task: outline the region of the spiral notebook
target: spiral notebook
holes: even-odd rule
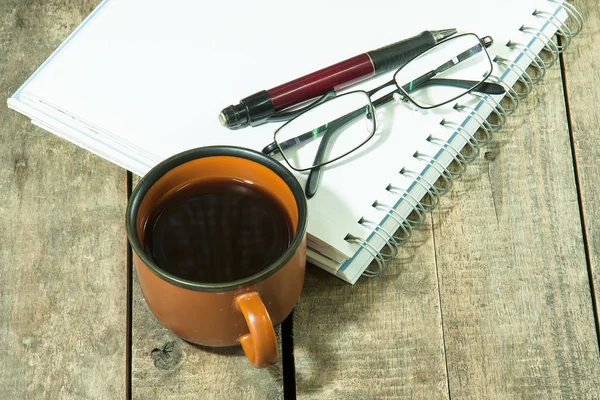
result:
[[[283,3],[275,0],[211,2],[124,0],[104,0],[37,70],[8,101],[8,106],[29,117],[35,124],[141,176],[160,161],[180,151],[206,145],[225,144],[242,146],[258,150],[272,141],[277,123],[232,132],[220,126],[217,116],[220,110],[244,97],[372,49],[378,48],[424,31],[452,28],[482,36],[492,36],[496,43],[488,50],[495,64],[491,79],[507,89],[505,96],[469,95],[452,104],[426,111],[411,110],[396,102],[378,110],[379,129],[374,139],[349,158],[327,167],[317,195],[309,200],[308,261],[353,284],[361,275],[376,276],[394,255],[451,184],[524,99],[582,27],[581,16],[569,2],[546,0],[473,0],[421,2],[373,1],[367,6],[362,2],[308,0],[301,3]],[[371,89],[391,78],[389,73],[363,82],[349,89]],[[301,184],[305,184],[306,174],[294,172]]]

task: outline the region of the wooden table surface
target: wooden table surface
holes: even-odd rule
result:
[[[133,179],[128,172],[34,126],[24,116],[0,106],[0,392],[0,399],[276,399],[467,398],[549,398],[600,399],[600,370],[598,316],[600,248],[600,11],[598,0],[578,0],[574,3],[584,16],[584,30],[500,132],[459,181],[379,279],[362,279],[353,287],[311,266],[296,310],[279,331],[281,360],[275,367],[253,370],[240,349],[206,350],[183,342],[160,325],[147,309],[132,269],[123,218]],[[98,0],[0,0],[0,98],[8,98],[93,9]]]

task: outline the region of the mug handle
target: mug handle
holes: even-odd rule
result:
[[[239,340],[244,350],[246,355],[253,366],[257,368],[263,368],[276,363],[278,358],[278,347],[275,332],[270,317],[262,300],[257,292],[250,292],[237,296],[235,299],[237,305],[243,314],[249,329],[249,333],[240,337]]]

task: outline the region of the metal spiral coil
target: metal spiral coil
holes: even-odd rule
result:
[[[412,229],[406,218],[402,217],[394,208],[382,203],[375,201],[372,206],[376,209],[380,211],[385,212],[387,215],[398,223],[399,227],[403,232],[405,236],[401,237],[396,235],[392,235],[399,247],[400,246],[407,242],[412,236]]]
[[[496,100],[491,96],[487,94],[483,95],[479,93],[472,93],[472,95],[488,105],[491,109],[492,113],[496,115],[498,122],[494,123],[486,119],[494,131],[500,130],[504,125],[506,121],[506,117],[507,113],[503,106]]]
[[[415,183],[422,187],[428,194],[431,200],[431,204],[427,204],[426,210],[429,212],[433,211],[439,204],[439,197],[440,195],[437,189],[433,184],[433,183],[425,179],[422,175],[410,170],[404,168],[399,171],[400,175],[407,176],[413,179],[414,183]],[[425,183],[421,182],[424,181]]]
[[[452,173],[449,169],[444,167],[436,158],[426,154],[417,152],[412,156],[417,159],[425,162],[436,170],[440,175],[446,184],[445,188],[437,187],[440,194],[443,195],[449,191],[452,186],[452,182],[456,175],[452,174]]]
[[[465,139],[465,140],[471,147],[474,152],[472,156],[464,156],[468,163],[472,162],[473,160],[477,158],[480,152],[480,148],[485,144],[487,144],[491,141],[491,137],[487,137],[485,141],[482,142],[467,132],[464,127],[452,121],[448,121],[445,119],[441,121],[441,125],[445,127],[454,130],[458,134]]]
[[[429,136],[427,140],[431,143],[441,148],[442,150],[449,149],[453,150],[453,153],[450,153],[454,160],[454,163],[458,166],[459,170],[457,171],[452,171],[448,169],[449,173],[453,176],[453,179],[455,179],[462,175],[466,170],[468,162],[464,157],[462,153],[453,145],[447,141],[442,139],[431,136]]]
[[[557,29],[556,35],[564,40],[564,44],[561,40],[557,45],[558,50],[560,54],[565,51],[570,45],[573,35],[571,31],[567,25],[561,21],[554,15],[544,11],[538,11],[536,10],[533,14],[534,17],[540,18],[546,21],[552,25]]]
[[[529,47],[517,42],[509,41],[506,46],[514,50],[520,51],[523,55],[527,56],[530,60],[530,65],[534,68],[536,72],[532,78],[533,83],[536,84],[543,79],[546,73],[546,66],[542,58],[537,54],[532,51]]]
[[[575,29],[569,28],[572,36],[573,37],[577,36],[582,30],[583,26],[583,17],[579,12],[573,5],[566,1],[560,0],[546,0],[552,3],[558,5],[566,11],[575,23],[576,25]],[[568,20],[572,20],[569,17]]]
[[[515,90],[502,79],[495,75],[489,75],[488,79],[495,83],[499,84],[504,87],[505,91],[504,99],[509,99],[511,103],[511,107],[503,106],[506,113],[505,116],[509,116],[513,114],[516,110],[520,104],[520,100],[519,96]]]
[[[400,196],[400,199],[406,198],[411,207],[418,217],[417,221],[413,220],[409,217],[407,217],[407,221],[410,225],[412,229],[417,229],[421,225],[425,218],[426,209],[420,201],[416,199],[414,195],[402,189],[396,187],[391,184],[385,189],[389,192]],[[408,201],[409,198],[412,201]]]
[[[486,137],[490,138],[489,141],[493,140],[493,133],[497,130],[488,122],[486,118],[482,116],[479,112],[473,108],[469,106],[463,105],[456,103],[453,108],[457,111],[461,113],[465,114],[472,118],[479,124],[480,128],[486,133]],[[484,146],[490,143],[487,142],[482,144]]]
[[[397,254],[398,250],[398,243],[394,239],[392,234],[391,234],[380,225],[372,221],[362,218],[359,220],[359,224],[368,229],[381,238],[390,251],[390,254],[385,254],[382,252],[380,252],[385,262],[391,261]]]
[[[368,252],[373,258],[376,263],[377,269],[373,269],[371,264],[362,274],[363,276],[370,277],[375,277],[380,275],[383,271],[386,263],[383,258],[380,252],[375,249],[372,245],[363,239],[357,237],[350,234],[346,236],[345,240],[350,243],[354,243],[358,245]]]
[[[543,49],[553,55],[550,61],[543,61],[547,69],[551,68],[555,64],[558,59],[560,53],[557,44],[550,38],[544,33],[538,29],[526,26],[521,26],[520,31],[528,34],[533,36],[535,40],[541,41],[544,45]],[[540,37],[543,39],[542,41]]]
[[[519,99],[524,99],[532,92],[533,88],[533,81],[530,75],[523,69],[514,62],[500,56],[496,56],[494,59],[494,62],[505,67],[510,71],[516,73],[518,77],[518,81],[522,82],[525,87],[525,91],[517,91],[515,88],[515,91]]]

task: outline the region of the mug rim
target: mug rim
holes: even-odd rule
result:
[[[302,187],[293,174],[280,163],[257,151],[242,147],[221,145],[194,148],[174,155],[162,161],[144,175],[133,191],[127,205],[126,214],[126,229],[130,244],[134,252],[149,269],[161,279],[180,287],[196,291],[214,292],[227,291],[257,283],[266,279],[282,268],[293,256],[305,237],[307,226],[307,202]],[[155,183],[167,173],[181,165],[194,160],[213,156],[228,156],[245,159],[267,167],[281,178],[290,189],[298,207],[298,223],[295,236],[286,250],[282,255],[268,266],[258,272],[247,277],[228,282],[208,283],[196,282],[178,277],[165,271],[146,254],[137,234],[136,223],[137,213],[146,194]]]

